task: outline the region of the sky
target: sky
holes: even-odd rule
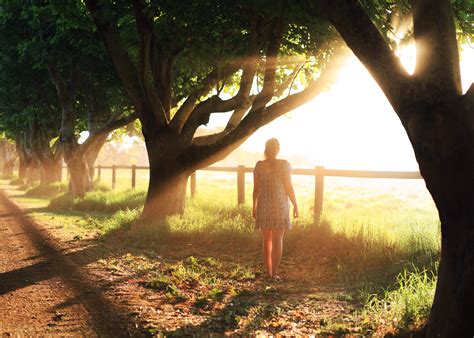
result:
[[[280,158],[304,156],[311,166],[322,165],[331,169],[346,169],[414,171],[419,169],[406,133],[392,108],[376,83],[355,56],[351,56],[345,64],[335,84],[328,90],[299,108],[261,128],[242,145],[242,149],[251,152],[263,152],[265,141],[272,137],[278,138],[281,145]],[[461,53],[461,70],[464,93],[474,81],[474,49],[467,47]],[[401,51],[399,55],[407,71],[411,73],[415,66],[415,46],[408,46]],[[222,127],[229,118],[221,114],[213,114],[207,128],[212,129]]]

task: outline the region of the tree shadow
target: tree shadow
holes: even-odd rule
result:
[[[296,289],[305,283],[313,283],[311,273],[323,267],[330,275],[315,284],[348,288],[355,292],[358,288],[363,287],[374,293],[395,287],[396,276],[405,269],[417,268],[430,268],[434,258],[431,254],[419,256],[414,252],[406,253],[397,250],[396,246],[385,243],[379,245],[366,241],[363,231],[355,236],[335,232],[327,222],[323,222],[318,226],[309,226],[288,233],[285,246],[285,261],[293,264],[284,268],[299,270],[292,282]],[[79,271],[81,267],[98,260],[127,253],[139,253],[154,259],[145,249],[156,245],[157,237],[144,244],[139,240],[129,239],[129,230],[127,226],[115,229],[97,239],[80,241],[88,247],[83,249],[66,253],[52,243],[45,232],[41,229],[21,210],[3,196],[6,204],[10,203],[12,212],[0,215],[0,219],[4,217],[16,217],[22,223],[26,233],[30,234],[35,245],[46,260],[24,268],[0,274],[0,295],[53,277],[58,275],[77,291],[79,299],[84,299],[92,313],[97,313],[95,326],[99,331],[103,327],[100,312],[104,312],[112,326],[124,331],[123,324],[130,321],[118,308],[104,297],[104,284],[100,287],[91,284]],[[202,232],[174,232],[167,229],[157,241],[168,244],[167,252],[179,249],[177,255],[185,258],[191,254],[190,250],[182,249],[183,243],[197,243],[194,247],[195,254],[207,255],[211,252],[216,255],[224,254],[239,259],[248,259],[249,254],[258,256],[260,243],[258,234],[236,233],[231,234],[227,231],[214,231],[206,233],[206,237],[202,239]],[[177,336],[207,334],[214,331],[219,334],[234,330],[238,326],[239,317],[247,316],[251,310],[269,301],[261,294],[265,291],[260,290],[236,295],[230,299],[223,308],[212,314],[200,324],[195,325],[189,324],[165,334]],[[261,324],[274,315],[269,307],[261,306],[261,312],[256,314]],[[256,322],[247,324],[249,335],[260,323]],[[111,250],[106,249],[103,244],[112,244],[121,242]],[[295,283],[302,273],[308,273],[309,277]],[[28,211],[52,211],[46,208],[35,208]],[[242,258],[242,247],[247,249],[247,255]],[[286,300],[272,300],[274,304],[280,304]],[[146,335],[147,331],[138,331],[133,334]],[[124,240],[134,245],[124,246]],[[399,332],[401,336],[414,333]],[[356,300],[357,306],[361,306],[361,300]],[[231,241],[231,245],[220,245]],[[84,213],[77,212],[78,217]],[[271,332],[278,332],[277,328]]]
[[[43,260],[28,266],[7,272],[0,273],[0,296],[57,276],[72,289],[76,296],[90,313],[91,323],[94,329],[100,336],[115,337],[141,336],[146,334],[130,325],[129,320],[118,307],[105,297],[103,288],[94,284],[80,268],[85,265],[112,253],[103,251],[96,245],[92,245],[82,250],[66,253],[56,246],[50,237],[25,213],[5,196],[3,191],[0,195],[0,201],[7,207],[8,212],[0,214],[0,221],[7,217],[12,218],[28,237],[35,248],[39,251],[39,255]]]

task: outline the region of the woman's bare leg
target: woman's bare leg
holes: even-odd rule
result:
[[[277,274],[277,273],[281,260],[283,249],[283,237],[286,229],[284,228],[276,228],[272,229],[272,251],[271,255],[272,269],[271,268],[272,273],[272,277],[276,278]]]
[[[263,242],[263,255],[264,263],[268,274],[271,278],[273,272],[272,269],[272,229],[270,228],[263,228],[262,230]]]

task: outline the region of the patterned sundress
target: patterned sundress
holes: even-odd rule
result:
[[[277,164],[270,173],[265,173],[262,169],[262,161],[258,161],[254,169],[254,178],[258,183],[259,189],[257,193],[256,220],[256,228],[283,228],[290,229],[291,225],[289,214],[289,200],[284,185],[284,177],[291,175],[291,167],[287,160],[278,160]]]

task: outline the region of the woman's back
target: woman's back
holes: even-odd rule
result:
[[[288,162],[284,160],[271,159],[257,162],[254,170],[255,180],[258,185],[257,196],[258,200],[256,214],[256,223],[258,228],[269,227],[290,227],[289,212],[289,203],[287,194],[285,188],[284,181],[285,175],[290,175],[291,168]]]

